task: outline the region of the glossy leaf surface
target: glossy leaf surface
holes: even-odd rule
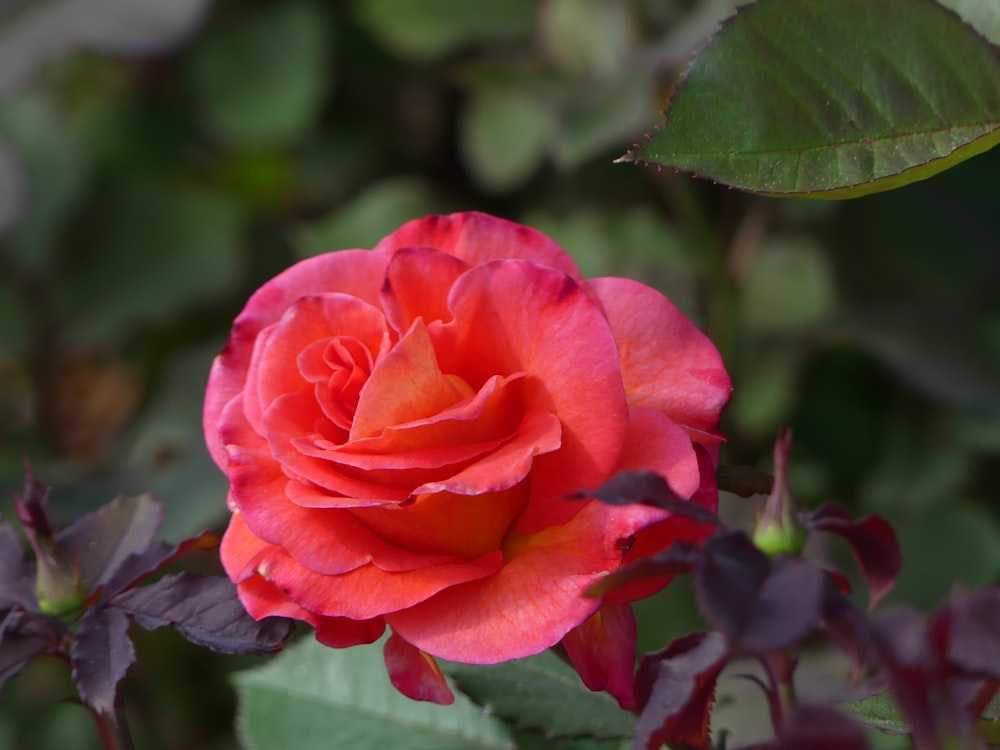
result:
[[[332,747],[378,750],[389,747],[510,750],[514,745],[506,726],[460,694],[450,707],[409,700],[392,686],[385,672],[381,643],[341,650],[331,649],[310,640],[301,642],[261,668],[237,674],[236,682],[241,702],[236,725],[244,747],[259,750],[285,746],[292,737],[298,750],[326,750]]]
[[[957,16],[931,0],[764,0],[742,9],[729,20],[692,63],[666,111],[666,123],[622,160],[663,164],[750,191],[771,195],[848,198],[897,187],[932,175],[1000,143],[1000,57],[995,49]]]
[[[625,738],[630,736],[635,720],[633,715],[620,709],[615,699],[607,693],[589,691],[571,667],[549,650],[536,656],[487,667],[452,663],[443,665],[446,673],[453,678],[458,688],[482,706],[488,706],[494,714],[523,728],[542,732],[547,738],[566,737]]]

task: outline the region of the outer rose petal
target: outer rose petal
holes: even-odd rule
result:
[[[304,260],[292,266],[265,284],[253,294],[234,323],[231,335],[222,353],[215,359],[208,381],[203,418],[204,430],[209,451],[219,467],[226,471],[225,449],[217,430],[222,408],[243,390],[255,339],[264,327],[277,321],[294,302],[302,297],[329,292],[342,292],[359,298],[377,306],[387,263],[387,257],[360,250],[351,250],[325,254]]]
[[[236,580],[243,564],[267,545],[277,545],[286,550],[303,565],[320,574],[336,575],[356,569],[370,562],[382,570],[391,572],[411,570],[454,562],[457,558],[450,554],[423,554],[402,549],[381,539],[347,511],[303,508],[287,500],[283,494],[288,481],[275,464],[252,472],[250,481],[244,485],[238,478],[233,480],[232,502],[239,511],[232,518],[223,539],[220,555],[230,577]]]
[[[601,302],[618,346],[623,379],[630,407],[643,407],[663,412],[691,434],[692,439],[701,442],[715,442],[720,412],[729,399],[732,387],[718,351],[708,338],[661,293],[636,281],[619,278],[603,278],[590,281],[589,285]]]
[[[603,482],[618,462],[627,426],[627,411],[615,344],[601,309],[572,278],[559,271],[518,260],[502,260],[475,267],[461,277],[453,287],[449,304],[455,319],[451,323],[429,325],[443,371],[460,375],[474,387],[496,374],[525,373],[525,409],[536,406],[557,416],[562,424],[562,448],[535,459],[532,469],[532,496],[551,498]]]
[[[416,648],[393,632],[386,642],[383,650],[386,667],[392,684],[402,693],[412,699],[446,705],[452,704],[455,698],[434,658]]]
[[[432,248],[457,257],[474,266],[500,259],[521,259],[560,270],[577,280],[581,279],[579,270],[572,258],[550,238],[538,231],[526,226],[478,212],[467,212],[448,215],[434,215],[408,222],[378,243],[373,252],[388,255],[401,248],[421,247]]]
[[[638,532],[635,536],[635,542],[625,555],[625,564],[650,557],[667,549],[676,542],[700,543],[714,532],[715,526],[697,521],[687,516],[674,515]],[[609,592],[605,599],[606,604],[630,602],[653,595],[670,583],[674,575],[668,574],[663,576],[642,578]]]
[[[675,493],[687,499],[699,489],[701,479],[697,457],[687,434],[671,420],[661,413],[641,408],[632,408],[630,412],[630,422],[624,450],[617,471],[642,470],[654,470],[665,478]]]
[[[238,513],[232,519],[223,540],[221,555],[227,575],[238,584],[254,575],[262,576],[295,603],[317,615],[346,617],[356,620],[370,619],[386,613],[411,606],[448,587],[489,576],[498,570],[501,564],[501,553],[497,551],[470,561],[461,561],[397,572],[386,572],[369,563],[339,575],[320,574],[304,566],[280,547],[255,540]]]
[[[631,709],[635,707],[634,682],[637,630],[635,618],[630,605],[624,604],[603,606],[582,624],[572,630],[563,638],[562,643],[585,685],[593,691],[607,690],[617,697],[622,708]]]
[[[527,536],[512,533],[505,549],[505,564],[495,575],[467,584],[454,586],[413,607],[387,615],[386,620],[399,635],[422,650],[441,658],[476,664],[488,664],[533,655],[557,643],[571,629],[584,622],[601,604],[583,595],[587,588],[605,573],[621,566],[623,542],[639,529],[663,517],[664,511],[644,506],[612,507],[595,501],[583,503],[580,511],[565,525]]]
[[[340,648],[375,642],[385,630],[385,624],[382,618],[367,620],[353,620],[341,617],[322,617],[304,609],[287,598],[272,584],[257,574],[237,584],[239,597],[250,615],[256,619],[272,616],[283,616],[305,621],[315,628],[317,640],[330,647]]]

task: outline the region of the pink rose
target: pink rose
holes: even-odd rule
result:
[[[548,238],[530,228],[482,214],[466,213],[412,220],[370,250],[343,250],[303,260],[271,280],[251,297],[212,369],[205,399],[204,426],[210,453],[229,479],[232,517],[221,548],[222,561],[252,616],[282,615],[308,621],[322,643],[338,648],[375,641],[391,626],[384,657],[395,686],[411,697],[445,703],[453,698],[433,657],[484,665],[535,654],[562,641],[588,687],[611,691],[630,706],[636,629],[628,600],[651,593],[649,584],[596,600],[582,595],[591,584],[629,561],[700,533],[685,520],[645,505],[619,507],[564,498],[578,489],[596,487],[622,469],[659,471],[677,493],[714,508],[716,497],[712,475],[719,415],[731,392],[730,381],[714,345],[657,290],[624,278],[583,279],[571,258]]]

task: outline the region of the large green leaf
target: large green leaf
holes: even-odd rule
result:
[[[400,56],[418,61],[428,61],[445,55],[465,46],[512,40],[529,35],[534,18],[534,3],[528,0],[424,0],[415,3],[411,0],[356,0],[355,7],[358,20],[387,47]]]
[[[240,701],[237,728],[243,747],[257,750],[294,746],[298,750],[328,750],[332,748],[414,750],[444,749],[459,750],[507,750],[514,747],[508,727],[459,694],[451,707],[413,701],[397,692],[388,680],[381,652],[381,643],[341,650],[328,649],[311,639],[302,641],[262,667],[235,675]]]
[[[0,104],[0,135],[4,140],[0,194],[5,204],[0,211],[0,222],[8,232],[0,253],[16,267],[37,270],[49,262],[56,246],[60,229],[80,198],[86,184],[87,170],[86,158],[76,135],[68,123],[66,115],[57,98],[40,89],[30,89]]]
[[[664,164],[743,189],[766,194],[842,199],[893,188],[930,176],[1000,143],[1000,54],[959,17],[931,0],[763,0],[733,15],[691,65],[666,111],[667,121],[644,143],[621,160]]]
[[[887,597],[886,602],[891,604],[906,603],[928,609],[957,586],[966,589],[989,584],[1000,574],[1000,527],[981,507],[956,501],[929,513],[908,519],[896,524],[902,555],[906,563],[892,593]]]
[[[54,280],[56,313],[67,331],[76,341],[107,342],[131,333],[142,324],[161,323],[196,304],[203,304],[231,288],[240,273],[239,239],[244,215],[227,195],[185,187],[133,185],[130,192],[119,195],[100,211],[95,244],[77,253]]]
[[[434,212],[436,205],[432,186],[423,179],[409,177],[397,177],[374,183],[328,216],[306,226],[297,234],[297,253],[303,257],[350,248],[372,248],[385,236],[402,224]]]
[[[267,6],[235,19],[231,25],[222,27],[196,49],[192,70],[195,92],[207,127],[223,142],[239,145],[284,145],[297,139],[311,127],[328,92],[331,72],[328,67],[331,39],[328,15],[316,4],[298,1]]]
[[[461,137],[461,148],[467,165],[476,181],[487,190],[498,193],[511,190],[529,179],[544,160],[548,145],[556,130],[557,125],[554,113],[542,98],[524,89],[489,86],[474,90],[463,113]]]
[[[605,739],[619,739],[631,736],[636,717],[620,708],[616,700],[605,692],[592,692],[584,685],[575,671],[549,650],[536,656],[487,667],[459,664],[447,664],[444,668],[463,692],[498,716],[521,728],[539,731],[549,738],[568,737],[581,737]]]

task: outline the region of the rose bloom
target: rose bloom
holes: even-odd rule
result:
[[[203,423],[211,456],[229,479],[232,517],[221,546],[222,561],[250,615],[295,617],[315,627],[317,640],[335,648],[373,642],[391,627],[383,652],[390,677],[397,689],[414,698],[446,703],[454,699],[433,657],[485,665],[536,654],[561,642],[588,687],[612,692],[623,706],[631,707],[636,628],[629,601],[652,593],[669,579],[641,580],[598,599],[583,595],[590,586],[623,565],[705,532],[689,519],[643,504],[616,506],[570,496],[582,488],[595,488],[621,470],[651,470],[663,476],[677,494],[714,509],[717,498],[713,477],[720,411],[730,396],[731,383],[715,347],[670,301],[649,286],[619,277],[584,280],[570,256],[546,236],[530,228],[475,212],[410,221],[369,250],[341,250],[303,260],[265,284],[250,298],[210,373]]]

